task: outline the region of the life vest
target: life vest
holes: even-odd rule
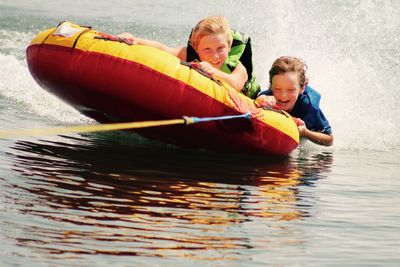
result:
[[[226,62],[221,66],[220,70],[226,73],[231,73],[235,68],[238,65],[239,61],[243,64],[247,71],[248,79],[245,84],[241,92],[250,98],[255,99],[260,91],[260,87],[257,81],[253,72],[252,58],[251,41],[250,37],[238,31],[232,29],[231,32],[233,39],[232,45],[230,50]],[[187,49],[187,54],[186,61],[191,62],[199,59],[198,55],[195,51],[191,44],[191,36],[190,34]]]

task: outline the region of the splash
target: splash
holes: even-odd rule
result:
[[[54,96],[41,89],[36,83],[31,76],[28,69],[24,63],[12,55],[5,55],[0,52],[0,77],[3,77],[0,81],[0,97],[7,98],[16,103],[17,107],[16,108],[25,112],[32,113],[55,120],[66,123],[80,123],[90,121],[74,109],[63,102]]]
[[[334,132],[336,149],[353,150],[389,150],[400,146],[399,136],[400,109],[396,107],[400,100],[399,76],[400,56],[400,44],[399,31],[400,25],[399,4],[394,2],[361,1],[350,1],[342,4],[324,3],[309,1],[302,2],[283,1],[278,5],[274,5],[266,26],[265,35],[258,46],[268,48],[268,53],[262,53],[260,58],[264,63],[263,81],[267,80],[266,75],[273,60],[277,57],[283,55],[292,55],[301,57],[308,63],[310,84],[322,94],[321,107],[330,122]],[[256,68],[261,66],[258,61]],[[261,9],[267,10],[265,6]]]

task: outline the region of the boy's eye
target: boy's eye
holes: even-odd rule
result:
[[[218,47],[217,49],[217,53],[218,51],[219,53],[224,51],[225,49],[225,47]]]

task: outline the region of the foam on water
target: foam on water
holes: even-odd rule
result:
[[[89,120],[74,109],[57,98],[40,88],[31,76],[27,67],[25,64],[12,55],[4,55],[0,53],[0,77],[3,77],[0,81],[0,97],[7,98],[11,101],[15,102],[15,108],[22,110],[25,112],[32,113],[64,123],[77,123],[88,122]]]

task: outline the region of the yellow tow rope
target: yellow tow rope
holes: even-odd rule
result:
[[[186,124],[186,119],[172,119],[174,120],[152,121],[137,122],[119,123],[102,124],[90,125],[86,125],[66,127],[41,128],[33,129],[26,129],[6,131],[0,131],[0,139],[11,139],[19,137],[25,137],[29,136],[34,137],[49,135],[65,134],[70,133],[98,132],[103,131],[119,130],[150,127],[169,125]]]
[[[85,125],[65,127],[39,128],[35,129],[26,129],[6,131],[0,131],[0,139],[11,139],[21,137],[35,137],[49,135],[54,135],[72,133],[95,132],[117,130],[135,129],[139,128],[154,127],[159,126],[174,125],[185,124],[185,125],[203,122],[219,120],[224,120],[242,118],[250,119],[251,116],[249,112],[244,114],[201,118],[195,117],[184,117],[180,119],[163,120],[153,121],[132,122],[122,123],[99,124],[91,125]]]

